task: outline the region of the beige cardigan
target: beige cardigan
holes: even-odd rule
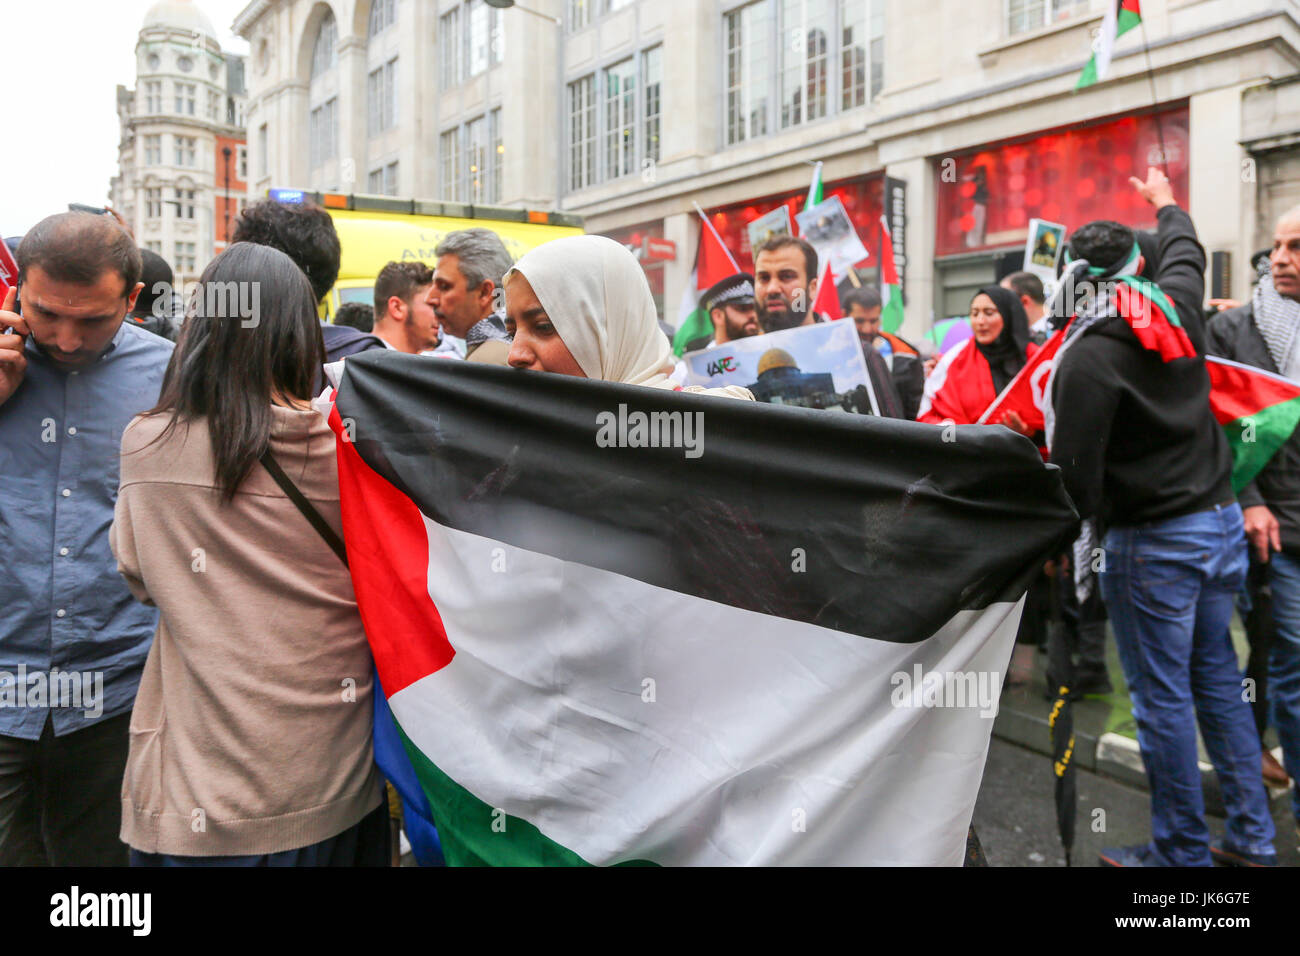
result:
[[[259,463],[228,505],[214,488],[214,468],[205,421],[179,425],[165,440],[149,445],[163,431],[164,418],[137,418],[126,428],[122,444],[121,483],[110,540],[120,570],[138,600],[159,606],[161,614],[130,722],[130,747],[122,793],[122,840],[140,851],[189,856],[260,855],[298,848],[338,835],[380,804],[383,789],[372,756],[372,662],[347,570]],[[317,412],[273,407],[272,451],[280,465],[337,531],[341,520],[333,434]]]

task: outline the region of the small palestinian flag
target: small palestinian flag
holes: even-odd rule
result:
[[[1141,23],[1140,0],[1110,0],[1099,33],[1093,47],[1094,53],[1079,78],[1075,89],[1085,88],[1105,79],[1108,75],[1117,38]]]
[[[681,305],[678,325],[672,341],[674,355],[679,358],[697,340],[711,338],[715,332],[710,315],[698,304],[701,294],[723,279],[740,271],[733,258],[709,223],[702,220],[700,242],[697,250],[696,267],[688,281]]]
[[[823,202],[823,164],[820,160],[814,164],[814,171],[813,176],[804,206],[805,211]]]
[[[892,237],[886,217],[881,215],[881,277],[883,310],[881,314],[882,326],[886,332],[895,333],[901,327],[904,319],[902,289],[893,250]]]
[[[1300,421],[1300,385],[1284,377],[1250,366],[1208,355],[1206,365],[1211,384],[1210,405],[1216,419],[1223,427],[1233,455],[1232,485],[1238,493],[1255,478],[1292,434]]]
[[[374,350],[348,359],[329,417],[337,437],[343,523],[355,592],[383,691],[451,865],[960,864],[1027,582],[1076,522],[1058,472],[1006,429],[962,427],[949,434],[912,423],[750,402]]]

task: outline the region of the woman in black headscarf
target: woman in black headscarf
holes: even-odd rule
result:
[[[995,284],[980,289],[972,299],[970,313],[973,336],[945,355],[927,381],[918,420],[935,423],[974,424],[1039,348],[1031,342],[1027,317],[1017,295]],[[1024,434],[1029,433],[1017,415],[1010,413],[1000,422]]]

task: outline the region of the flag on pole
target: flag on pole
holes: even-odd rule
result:
[[[692,271],[685,288],[679,307],[679,320],[673,336],[672,344],[675,357],[680,358],[690,343],[706,336],[711,336],[714,332],[711,320],[707,313],[699,307],[699,299],[701,291],[698,287],[698,268]]]
[[[813,311],[821,314],[832,320],[843,319],[843,314],[836,284],[830,268],[830,263],[826,262],[823,266],[818,285],[818,290],[812,306]]]
[[[356,596],[385,695],[424,792],[449,864],[960,864],[1027,580],[1076,521],[1058,473],[1005,429],[960,428],[958,439],[888,421],[463,363],[428,363],[415,356],[377,350],[348,359],[329,418],[337,436],[342,514]]]
[[[1216,420],[1223,426],[1233,457],[1232,483],[1237,493],[1252,481],[1291,436],[1300,421],[1300,385],[1284,377],[1250,366],[1208,355],[1206,365],[1211,384],[1210,405]]]
[[[823,182],[822,175],[823,165],[822,161],[817,161],[814,165],[814,169],[812,181],[805,202],[804,211],[823,202]]]
[[[883,306],[881,315],[882,327],[886,332],[895,333],[902,326],[904,316],[901,283],[894,257],[891,234],[886,217],[882,213],[881,220],[881,268],[882,302]]]
[[[1140,0],[1109,0],[1098,36],[1093,46],[1093,55],[1081,74],[1075,88],[1082,89],[1105,79],[1108,75],[1117,38],[1141,23]]]
[[[675,356],[680,358],[690,342],[714,333],[712,322],[707,312],[699,307],[699,296],[718,282],[741,271],[734,258],[705,214],[697,205],[696,209],[701,219],[701,234],[696,256],[696,265],[683,296],[679,311],[679,321],[672,343]]]
[[[1015,411],[1028,427],[1037,432],[1045,427],[1043,408],[1045,387],[1050,378],[1053,359],[1064,339],[1065,329],[1054,333],[1034,354],[979,418],[977,424],[1000,424],[1007,412]]]

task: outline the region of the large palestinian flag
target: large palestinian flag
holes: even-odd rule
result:
[[[615,384],[375,350],[348,358],[330,418],[337,435],[344,528],[358,601],[382,685],[451,864],[960,864],[1026,581],[1045,554],[1068,536],[1076,519],[1055,469],[1042,463],[1030,443],[1002,428],[953,429]]]

